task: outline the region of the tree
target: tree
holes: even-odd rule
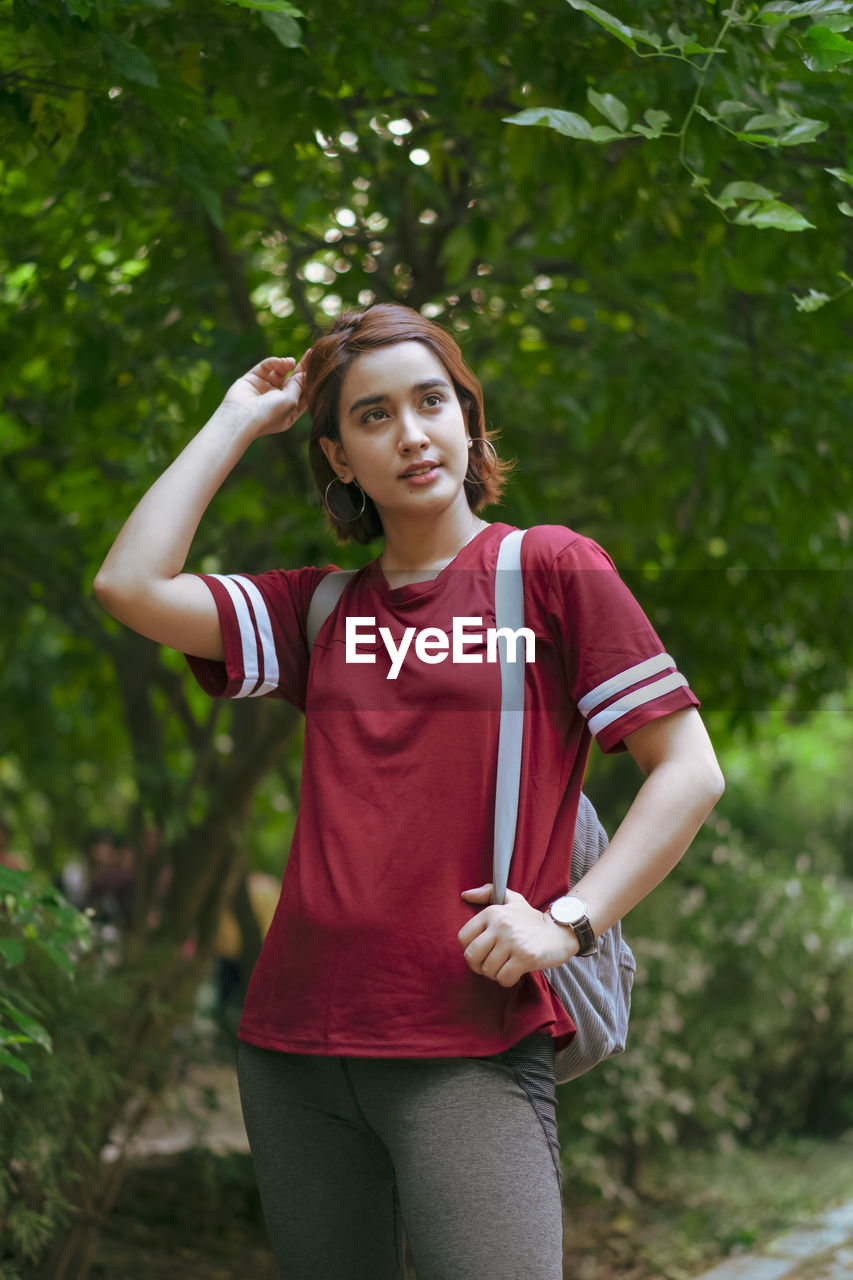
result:
[[[140,847],[159,832],[157,854],[138,858],[137,916],[127,963],[140,964],[154,933],[174,959],[142,977],[127,1045],[165,1021],[152,1013],[186,967],[179,947],[194,938],[203,959],[223,900],[241,874],[247,842],[282,863],[294,800],[300,725],[281,705],[210,706],[185,677],[182,660],[118,629],[91,602],[90,579],[132,503],[244,369],[268,351],[297,354],[338,307],[399,298],[448,324],[485,384],[488,414],[523,463],[501,519],[572,524],[608,546],[706,701],[746,721],[788,686],[794,715],[843,681],[851,651],[848,597],[850,448],[849,294],[812,311],[847,269],[844,118],[850,104],[845,3],[819,4],[810,27],[786,5],[721,7],[694,0],[662,15],[652,4],[631,5],[631,25],[584,4],[530,9],[511,0],[468,0],[448,8],[422,0],[370,6],[317,0],[309,5],[85,0],[54,4],[17,0],[0,15],[4,223],[1,397],[2,631],[13,658],[1,677],[12,751],[0,771],[0,803],[17,810],[44,866],[56,865],[95,819],[129,823]],[[256,444],[203,523],[191,563],[211,571],[366,557],[321,533],[299,431]],[[585,140],[504,122],[539,103],[551,112],[596,113],[618,137]],[[172,877],[157,923],[151,909],[164,867]],[[812,226],[783,231],[779,202]],[[764,124],[721,108],[725,100],[744,102]],[[247,828],[253,800],[273,826]]]

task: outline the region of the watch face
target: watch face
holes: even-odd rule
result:
[[[587,915],[587,910],[585,902],[577,896],[564,896],[557,899],[551,904],[550,911],[553,918],[559,923],[572,925]]]

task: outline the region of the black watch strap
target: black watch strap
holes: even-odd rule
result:
[[[581,920],[575,922],[570,926],[576,934],[579,944],[578,956],[584,957],[596,954],[597,950],[596,940],[593,928],[588,917],[584,916]]]
[[[572,929],[577,937],[579,948],[578,955],[586,957],[597,953],[597,948],[595,934],[587,913],[586,903],[576,895],[569,894],[555,900],[549,905],[548,912],[556,923]]]

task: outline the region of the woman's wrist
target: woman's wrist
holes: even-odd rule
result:
[[[559,958],[547,967],[552,968],[564,963],[578,954],[579,946],[577,937],[570,926],[561,924],[554,920],[547,910],[542,913],[543,918],[551,933]]]
[[[223,401],[200,431],[220,433],[228,443],[242,454],[263,433],[257,416],[245,407]]]

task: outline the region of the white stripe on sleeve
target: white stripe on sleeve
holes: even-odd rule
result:
[[[247,601],[240,587],[226,575],[212,574],[211,577],[222,583],[231,598],[239,628],[241,640],[244,678],[241,689],[232,696],[239,698],[250,696],[259,678],[257,647],[255,633]]]
[[[659,680],[629,693],[590,719],[588,725],[591,733],[596,736],[604,729],[636,708],[665,695],[677,688],[688,685],[686,678],[677,671]]]
[[[597,686],[578,701],[578,708],[585,719],[593,709],[617,693],[631,685],[667,669],[675,669],[676,665],[673,659],[664,652],[634,665]]]
[[[261,644],[264,681],[252,696],[261,696],[276,689],[279,681],[279,669],[270,616],[266,603],[259,589],[251,580],[241,575],[233,575],[233,580],[241,585],[247,594],[254,613]]]

